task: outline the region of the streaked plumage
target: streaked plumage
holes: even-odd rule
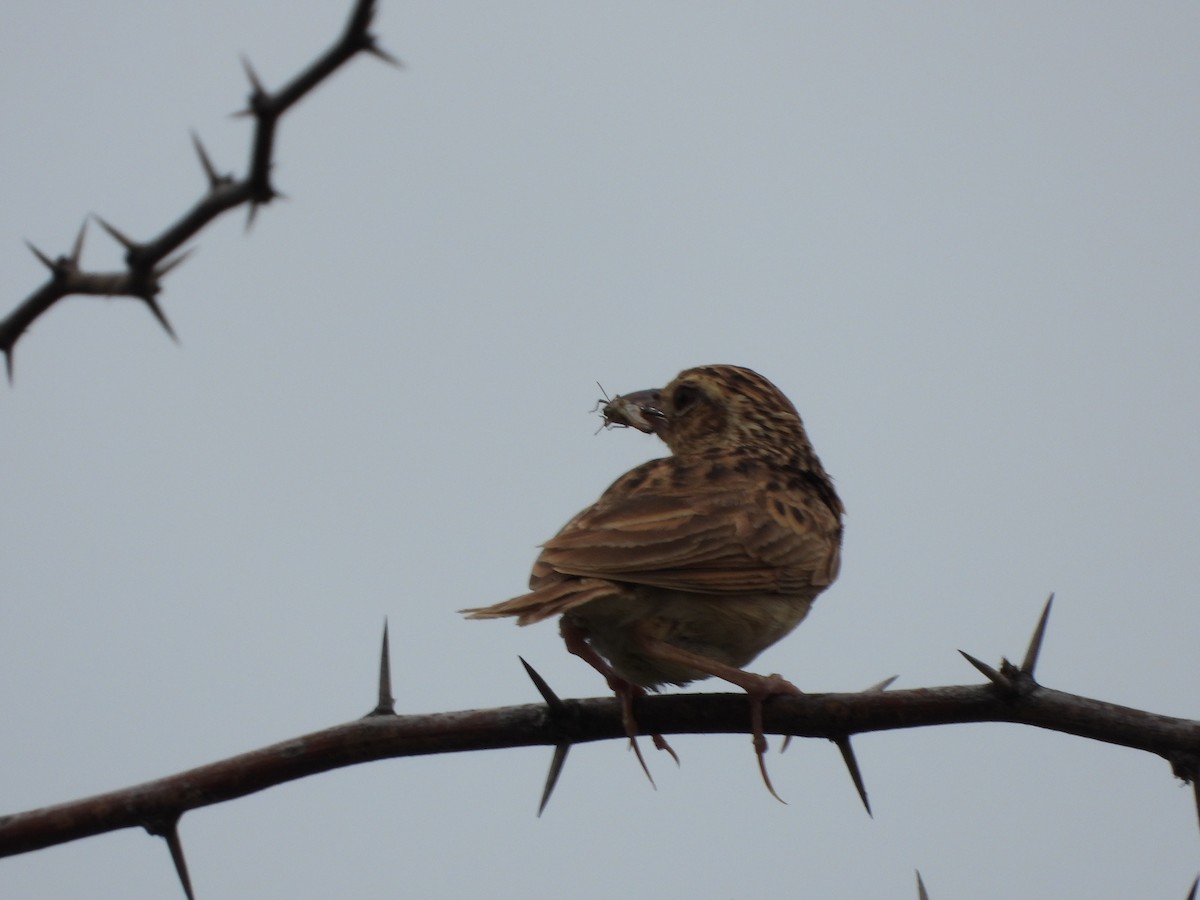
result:
[[[840,561],[842,504],[812,448],[796,409],[771,382],[747,368],[714,364],[685,370],[665,388],[616,397],[604,409],[606,424],[626,425],[660,435],[673,455],[648,462],[625,474],[545,545],[532,570],[530,592],[490,607],[463,611],[473,618],[515,617],[523,625],[558,615],[568,648],[600,670],[623,701],[627,728],[633,738],[632,698],[647,689],[717,676],[745,688],[751,695],[756,749],[762,754],[761,703],[770,694],[797,690],[777,675],[763,677],[742,671],[759,653],[791,631],[805,617],[814,598],[836,578]]]

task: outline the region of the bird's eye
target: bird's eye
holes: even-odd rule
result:
[[[677,387],[672,397],[672,405],[676,411],[681,411],[685,409],[697,400],[700,394],[699,389],[692,385],[688,384],[684,384]]]

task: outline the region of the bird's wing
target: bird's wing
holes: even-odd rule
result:
[[[545,545],[533,572],[532,588],[554,577],[554,573],[629,582],[698,593],[730,594],[763,591],[790,593],[829,584],[837,574],[839,537],[837,517],[816,497],[798,489],[788,490],[753,479],[690,477],[676,457],[650,462],[619,479],[594,505],[581,512]]]

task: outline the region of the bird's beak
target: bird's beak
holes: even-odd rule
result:
[[[603,408],[604,424],[632,427],[646,433],[660,434],[667,429],[669,423],[661,408],[662,399],[660,389],[650,389],[617,396]]]

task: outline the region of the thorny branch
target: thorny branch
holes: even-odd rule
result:
[[[176,826],[183,813],[336,768],[388,758],[540,745],[556,747],[543,807],[572,744],[625,738],[619,702],[613,699],[562,700],[525,664],[545,703],[424,715],[398,715],[392,712],[386,631],[380,663],[379,701],[366,717],[155,781],[69,803],[0,817],[0,856],[13,855],[121,828],[141,827],[167,838],[181,875],[186,872]],[[889,691],[882,684],[861,692],[775,696],[764,707],[764,726],[768,733],[832,740],[845,750],[852,734],[961,723],[1006,722],[1033,726],[1154,753],[1169,761],[1175,774],[1193,785],[1200,811],[1200,721],[1164,716],[1050,689],[1032,678],[1047,618],[1043,615],[1021,667],[1004,660],[999,669],[969,658],[989,676],[986,684]],[[637,720],[644,733],[676,734],[751,733],[746,698],[739,694],[683,694],[638,698]]]
[[[82,254],[86,224],[81,229],[70,254],[52,259],[30,243],[30,249],[51,273],[48,279],[0,322],[0,349],[4,354],[8,379],[12,383],[15,345],[35,320],[64,298],[75,295],[132,297],[143,302],[172,339],[176,336],[158,301],[163,277],[187,257],[189,250],[167,259],[218,216],[242,205],[249,205],[249,224],[259,208],[279,196],[271,181],[272,159],[277,123],[286,111],[355,55],[366,52],[398,66],[399,62],[379,47],[369,29],[376,12],[376,0],[356,0],[342,35],[329,49],[275,93],[266,90],[247,61],[242,61],[252,87],[246,108],[241,114],[255,118],[255,128],[248,170],[241,179],[217,171],[196,135],[192,138],[207,181],[207,190],[194,206],[155,237],[142,241],[134,240],[98,216],[93,217],[125,250],[126,269],[118,272],[95,272],[82,269]]]
[[[77,801],[0,817],[0,856],[18,854],[122,828],[137,827],[198,808],[239,798],[286,782],[351,765],[390,758],[556,744],[566,735],[572,744],[625,738],[618,702],[610,697],[562,701],[566,709],[556,718],[543,703],[422,715],[375,715],[308,734],[155,781]],[[1152,752],[1167,758],[1200,754],[1200,722],[1158,715],[1044,688],[1015,702],[1001,697],[993,686],[975,685],[878,692],[823,694],[772,698],[766,706],[764,723],[768,733],[830,739],[838,735],[961,723],[1002,722],[1026,724]],[[750,734],[746,699],[739,694],[671,694],[640,699],[637,714],[640,727],[664,734]]]

